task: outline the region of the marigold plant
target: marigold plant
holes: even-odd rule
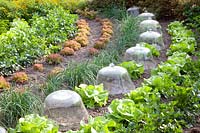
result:
[[[102,41],[96,41],[94,47],[94,48],[98,49],[102,49],[106,47],[106,43]]]
[[[103,24],[102,28],[108,28],[112,29],[113,27],[110,25]]]
[[[108,43],[110,40],[110,38],[106,37],[101,37],[100,36],[99,41],[105,42],[103,43]]]
[[[86,29],[78,29],[78,32],[84,34],[88,36],[90,35],[90,32]]]
[[[88,24],[82,24],[80,25],[81,24],[77,25],[78,29],[85,29],[89,31],[90,31],[90,26],[89,28]]]
[[[79,19],[77,22],[77,24],[83,24],[84,22],[84,24],[88,22],[84,19]]]
[[[79,50],[81,48],[81,44],[74,40],[69,40],[65,42],[64,47],[68,47],[73,49],[75,51]]]
[[[97,55],[99,52],[99,50],[95,48],[90,48],[89,50],[89,54],[92,55]]]
[[[44,69],[43,64],[34,64],[33,67],[34,70],[42,72]]]
[[[113,36],[110,34],[105,32],[100,36],[102,37],[109,38],[109,39]]]
[[[77,9],[76,12],[81,15],[89,19],[95,19],[97,15],[97,11],[91,10],[87,8],[86,8],[83,10]]]
[[[80,43],[82,47],[87,46],[89,43],[88,37],[80,36],[78,36],[74,39],[79,43]]]
[[[58,64],[62,62],[63,61],[63,57],[59,54],[50,54],[49,57],[48,55],[46,59],[47,63],[52,64]]]
[[[28,81],[28,75],[24,72],[17,72],[13,74],[13,79],[12,77],[13,81],[15,81],[17,83],[22,83],[22,84]]]
[[[112,35],[113,34],[113,30],[109,28],[103,28],[102,31],[102,33],[107,33]]]
[[[5,78],[2,76],[0,76],[0,89],[9,89],[10,87],[9,81],[8,83]]]
[[[61,56],[62,55],[74,55],[74,50],[72,48],[66,47],[64,48],[60,51]]]

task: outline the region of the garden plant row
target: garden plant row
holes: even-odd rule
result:
[[[68,133],[103,132],[123,132],[121,133],[133,132],[183,132],[183,128],[190,127],[195,123],[195,119],[199,114],[199,103],[198,90],[199,86],[198,77],[198,73],[195,73],[195,69],[198,62],[193,61],[190,56],[194,51],[186,53],[184,49],[172,52],[170,47],[168,51],[168,57],[167,61],[160,63],[156,69],[152,70],[151,77],[143,82],[142,86],[134,90],[129,93],[122,99],[116,99],[112,101],[108,108],[109,113],[94,118],[90,117],[87,123],[81,122],[81,126],[79,131],[68,131]],[[173,22],[169,25],[168,30],[172,38],[172,46],[181,43],[187,43],[188,47],[192,42],[188,40],[193,40],[194,45],[196,45],[193,33],[189,30],[184,27],[182,23],[177,21],[178,22]],[[21,120],[16,128],[19,129],[26,126],[25,122],[28,121],[28,115],[26,118]],[[81,92],[80,88],[87,89],[88,92],[94,89],[94,86],[89,86],[81,85],[80,87],[75,89]],[[101,95],[107,96],[107,93],[102,91],[102,86],[96,86],[95,88],[102,92]],[[51,132],[52,131],[58,132],[58,126],[55,131],[55,123],[54,128],[50,128]],[[92,99],[87,99],[87,103],[91,103]],[[106,103],[103,101],[99,104],[101,106]],[[45,119],[41,117],[40,119]]]
[[[198,114],[199,105],[198,90],[199,86],[197,68],[198,62],[193,61],[189,55],[192,55],[195,49],[196,42],[193,33],[185,27],[179,22],[174,22],[169,25],[169,32],[172,37],[172,44],[168,53],[168,60],[160,64],[157,68],[152,71],[152,76],[148,79],[145,80],[141,87],[140,87],[126,95],[126,99],[117,99],[113,101],[109,107],[109,112],[103,116],[89,119],[88,123],[81,123],[80,131],[67,131],[70,132],[140,132],[182,132],[182,127],[190,127],[195,122],[195,118]],[[82,82],[86,83],[93,79],[92,76],[96,75],[95,71],[108,63],[112,62],[117,60],[118,54],[105,54],[106,52],[102,51],[103,54],[98,55],[91,64],[80,64],[82,69],[78,68],[77,65],[64,71],[63,74],[71,87],[78,85]],[[40,120],[45,121],[44,124],[51,125],[49,129],[44,129],[44,131],[58,132],[58,127],[54,124],[45,118],[31,115],[20,120],[16,129],[24,130],[29,130],[30,128],[25,128],[27,121],[33,121],[33,123],[40,123]],[[24,115],[32,112],[38,113],[36,111],[43,107],[39,107],[41,101],[34,96],[32,99],[28,99],[29,93],[28,91],[19,96],[27,100],[18,101],[19,105],[21,104],[29,106],[29,102],[36,103],[30,108],[24,109]],[[90,90],[98,89],[101,95],[107,97],[107,92],[103,91],[101,86],[80,86],[80,88]],[[9,100],[9,96],[15,102],[13,97],[17,98],[18,94],[13,93],[12,97],[9,95],[2,95]],[[87,103],[92,103],[87,106],[89,107],[94,105],[92,97]],[[105,105],[105,101],[100,101],[98,106],[101,106]],[[39,124],[34,124],[30,127],[34,127],[37,131]],[[78,77],[73,77],[73,73],[79,73],[78,69],[82,75],[75,75]],[[19,109],[21,107],[12,106],[17,108],[15,111],[21,113]],[[133,39],[133,35],[131,38],[123,38],[122,42],[129,39]],[[130,21],[126,20],[127,28],[131,29],[128,25]],[[79,76],[86,76],[91,75],[86,78],[83,77],[79,78]],[[121,44],[118,49],[123,49]],[[54,88],[59,88],[55,83]],[[6,117],[9,118],[9,111]],[[6,121],[9,123],[6,119],[4,124],[7,124]],[[104,60],[99,60],[103,57],[104,57]],[[15,132],[14,130],[10,130],[10,132]],[[103,65],[99,65],[99,63],[103,63]],[[59,78],[58,74],[55,78]],[[20,127],[24,125],[24,129]],[[40,129],[44,128],[45,126],[39,128]],[[16,115],[16,118],[20,115]],[[104,61],[106,57],[108,58]],[[78,90],[77,86],[76,90]]]
[[[50,10],[49,8],[44,6],[44,8],[37,12],[34,12],[32,18],[28,20],[28,22],[23,19],[15,18],[11,24],[11,28],[7,32],[0,34],[0,47],[1,45],[0,51],[1,55],[0,56],[0,75],[9,75],[16,71],[21,69],[30,64],[32,64],[33,60],[44,55],[49,54],[53,52],[56,52],[63,46],[59,44],[72,37],[73,37],[77,29],[75,23],[77,19],[77,15],[72,14],[68,11],[59,6],[52,6]],[[43,16],[38,14],[44,12]],[[48,22],[51,21],[51,23]]]
[[[189,30],[180,22],[176,21],[171,23],[168,27],[168,31],[172,38],[172,43],[168,52],[168,57],[167,61],[163,62],[155,69],[151,73],[151,77],[143,82],[142,87],[140,87],[126,95],[124,99],[119,99],[113,100],[111,104],[108,108],[109,112],[103,116],[92,118],[89,119],[88,123],[81,123],[81,127],[79,131],[68,131],[68,133],[73,132],[81,133],[88,132],[147,132],[183,132],[183,128],[187,128],[192,126],[195,122],[195,118],[199,115],[199,101],[198,92],[199,85],[198,76],[197,72],[195,75],[195,65],[199,63],[192,60],[190,56],[194,53],[195,49],[196,43],[194,36],[191,30]],[[187,45],[187,47],[183,46]]]

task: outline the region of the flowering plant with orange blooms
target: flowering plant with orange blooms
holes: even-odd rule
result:
[[[97,11],[91,10],[88,9],[90,8],[86,8],[83,10],[77,9],[76,12],[81,15],[89,19],[95,19],[97,15]]]
[[[113,32],[112,27],[112,22],[108,19],[100,19],[99,17],[98,21],[101,22],[102,26],[102,32],[101,36],[95,43],[94,48],[98,49],[102,49],[106,47],[107,43],[109,42],[111,37],[112,37]]]
[[[95,42],[94,48],[98,49],[102,49],[106,47],[106,43],[103,41],[98,40],[98,41]]]
[[[74,55],[74,50],[72,48],[68,47],[64,47],[60,52],[61,55]]]
[[[15,81],[17,83],[22,83],[22,84],[28,81],[28,77],[26,73],[24,72],[17,72],[13,74],[13,79],[12,77],[13,81]]]
[[[33,67],[34,70],[42,72],[44,69],[43,64],[34,64]]]
[[[77,30],[79,31],[78,32],[82,34],[84,34],[88,36],[90,35],[90,31],[86,30],[88,29],[82,28]]]
[[[75,51],[79,50],[81,48],[81,44],[75,40],[69,40],[65,42],[64,47],[68,47],[73,49]]]
[[[5,78],[2,76],[0,76],[0,89],[9,89],[10,87],[9,81],[8,83]]]
[[[63,61],[63,57],[59,54],[50,54],[49,57],[48,55],[46,59],[47,63],[52,64],[58,64],[62,62]]]
[[[113,30],[109,28],[103,28],[102,31],[102,33],[107,33],[112,35],[113,34]]]
[[[95,48],[90,48],[89,50],[89,54],[92,55],[97,55],[99,52],[99,50]]]
[[[76,41],[80,43],[82,47],[87,46],[89,44],[88,37],[82,36],[77,36],[75,39]]]

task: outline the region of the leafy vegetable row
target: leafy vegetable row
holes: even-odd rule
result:
[[[198,96],[198,91],[199,83],[197,80],[199,76],[195,77],[191,74],[193,70],[189,70],[189,66],[194,65],[192,59],[187,53],[191,51],[191,47],[194,47],[196,42],[195,41],[192,32],[184,27],[181,22],[174,22],[170,24],[168,29],[173,41],[169,51],[170,51],[170,55],[167,61],[160,64],[157,68],[152,71],[152,75],[149,79],[145,79],[145,80],[141,87],[134,90],[127,94],[125,99],[118,99],[114,100],[108,108],[109,113],[101,117],[90,118],[87,124],[85,123],[81,123],[81,127],[79,131],[68,131],[68,133],[82,133],[86,132],[90,133],[99,132],[105,133],[118,132],[124,133],[141,132],[147,132],[151,133],[158,132],[164,132],[169,133],[173,132],[180,133],[182,132],[183,127],[190,127],[195,122],[195,118],[199,113],[199,104],[200,100]],[[187,44],[187,49],[181,48],[175,51],[172,46],[179,47],[178,38],[184,40],[184,44]]]
[[[30,24],[24,20],[20,19],[15,19],[11,24],[10,30],[0,35],[0,75],[8,75],[12,73],[17,70],[21,69],[29,64],[38,57],[48,53],[57,51],[61,46],[56,44],[61,43],[73,36],[76,30],[75,22],[78,16],[68,13],[70,12],[65,10],[61,7],[56,7],[56,6],[52,9],[48,10],[46,16],[40,16],[36,13],[34,14],[32,19],[29,20]]]

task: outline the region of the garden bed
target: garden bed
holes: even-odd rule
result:
[[[2,49],[3,62],[1,74],[13,76],[0,77],[0,82],[4,89],[0,89],[0,94],[2,113],[0,111],[0,126],[8,127],[15,127],[19,118],[31,113],[36,113],[43,115],[42,101],[51,93],[58,90],[74,90],[81,96],[89,115],[93,117],[81,124],[81,131],[88,132],[94,130],[97,132],[113,131],[118,132],[145,132],[149,131],[162,132],[199,132],[199,122],[198,118],[199,114],[199,86],[198,77],[200,63],[198,59],[199,54],[194,53],[197,45],[194,34],[181,23],[165,20],[160,21],[162,28],[162,34],[164,39],[165,49],[160,51],[160,56],[154,58],[157,68],[150,70],[145,70],[142,75],[138,70],[142,70],[136,67],[132,73],[126,68],[134,84],[136,89],[127,94],[109,95],[109,91],[103,89],[101,85],[97,86],[97,80],[98,71],[112,63],[121,66],[124,61],[123,57],[126,49],[134,46],[139,40],[138,18],[126,16],[124,10],[108,9],[107,13],[113,14],[118,11],[113,18],[107,19],[96,17],[96,12],[86,9],[82,11],[76,11],[83,16],[72,15],[59,6],[58,9],[46,6],[51,9],[44,9],[40,7],[38,12],[46,14],[39,16],[35,13],[32,20],[25,14],[20,15],[26,16],[27,22],[24,20],[15,20],[10,31],[7,27],[2,32],[0,40],[9,46],[16,42],[12,39],[11,34],[16,32],[23,37],[23,34],[27,34],[29,40],[24,39],[20,41],[20,36],[16,38],[17,43],[25,45],[18,48],[18,44],[15,47],[16,50],[7,52]],[[44,29],[50,25],[44,21],[55,20],[60,15],[62,19],[58,23],[54,21],[55,25],[62,29],[52,29],[47,32]],[[16,64],[4,67],[6,63],[12,63],[12,60],[6,60],[6,53],[11,52],[9,56],[14,55],[22,61],[16,60]],[[71,22],[70,31],[67,31],[67,26],[63,29],[61,24],[67,21]],[[40,47],[33,47],[30,42],[34,40],[35,45],[41,42]],[[7,41],[5,36],[9,36],[12,41]],[[71,16],[68,21],[66,13]],[[28,50],[34,51],[30,56]],[[56,123],[49,121],[52,126]],[[26,107],[33,107],[34,111]],[[20,69],[20,71],[13,74],[12,73]],[[42,119],[48,123],[43,117],[37,119]],[[18,56],[15,52],[25,57]],[[58,130],[57,125],[53,130]],[[73,130],[78,130],[76,126]],[[19,102],[16,106],[15,101]],[[8,21],[2,21],[4,24]],[[30,115],[31,119],[35,117]],[[42,23],[47,26],[43,27]],[[5,117],[10,118],[8,121]],[[67,47],[66,51],[63,50]],[[28,60],[23,59],[28,58]],[[27,99],[27,101],[22,100]]]

